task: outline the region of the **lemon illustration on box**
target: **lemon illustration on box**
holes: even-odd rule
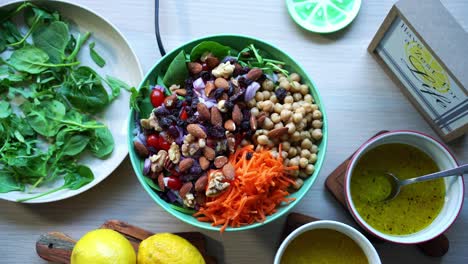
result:
[[[329,33],[337,31],[347,26],[354,20],[358,13],[361,5],[361,0],[286,0],[287,7],[290,15],[297,24],[307,30],[319,33]]]

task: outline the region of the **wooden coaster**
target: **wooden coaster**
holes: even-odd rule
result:
[[[325,184],[327,188],[340,204],[349,212],[346,203],[344,192],[344,179],[347,167],[350,160],[354,153],[341,164],[330,174],[326,180]],[[441,235],[431,240],[417,245],[421,250],[425,254],[429,256],[436,257],[440,257],[444,255],[448,252],[449,248],[449,241],[445,235],[441,233]],[[361,228],[361,232],[373,242],[377,242],[380,240],[362,229]],[[372,138],[379,135],[389,131],[381,131],[372,137]]]

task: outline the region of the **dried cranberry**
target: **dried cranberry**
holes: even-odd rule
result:
[[[184,121],[188,119],[188,114],[185,107],[184,107],[181,112],[180,115],[180,119]]]
[[[285,96],[286,98],[287,92],[284,88],[278,88],[277,90],[276,88],[275,94],[277,98],[280,103],[283,103]]]
[[[208,71],[209,69],[208,65],[206,64],[208,63],[202,63],[202,71]]]

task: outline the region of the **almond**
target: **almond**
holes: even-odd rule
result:
[[[204,192],[208,183],[208,176],[205,174],[204,173],[195,183],[195,191],[200,192]]]
[[[183,200],[186,196],[191,190],[193,186],[192,182],[186,182],[186,183],[182,185],[181,189],[179,190],[179,194]]]
[[[229,180],[234,180],[235,176],[235,170],[234,166],[230,163],[228,161],[228,163],[224,165],[222,171],[224,176]]]
[[[208,81],[205,85],[205,95],[208,97],[210,97],[211,94],[216,88],[212,81]]]
[[[197,204],[202,205],[204,205],[206,202],[206,196],[204,192],[204,190],[197,192],[195,199],[196,199]]]
[[[266,115],[263,113],[262,113],[258,116],[257,117],[257,124],[261,126],[265,120],[266,119]]]
[[[243,117],[242,111],[241,110],[237,104],[235,104],[232,113],[232,120],[233,120],[235,124],[240,125],[242,121]]]
[[[235,138],[232,136],[233,137],[228,137],[227,140],[228,150],[229,148],[229,153],[231,153],[231,154],[235,152],[236,142]]]
[[[255,81],[260,78],[263,74],[263,73],[262,69],[258,68],[253,68],[247,73],[246,78],[247,78],[253,81]]]
[[[149,152],[145,145],[138,141],[135,141],[133,142],[135,151],[138,155],[139,157],[143,158],[147,158],[149,156]]]
[[[184,172],[191,168],[194,162],[195,161],[191,158],[186,158],[181,161],[180,160],[179,166],[179,170],[180,172]]]
[[[216,88],[222,88],[226,90],[229,88],[229,84],[226,79],[222,78],[218,78],[216,79],[214,84]]]
[[[219,156],[215,158],[214,163],[215,167],[218,168],[218,169],[223,167],[228,161],[227,157],[223,156]]]
[[[218,66],[220,62],[218,58],[213,56],[209,56],[207,57],[205,62],[207,66],[209,69],[213,69],[217,66]]]
[[[187,127],[187,131],[192,135],[197,138],[206,138],[207,136],[203,129],[197,124],[189,124]]]
[[[224,124],[224,128],[227,130],[232,132],[236,130],[236,125],[233,120],[229,119],[231,120],[227,120]]]
[[[211,114],[210,116],[210,112],[207,106],[203,103],[199,102],[197,105],[197,110],[199,114],[199,119],[202,121],[210,120]]]
[[[196,75],[198,74],[202,71],[202,67],[203,68],[201,64],[197,62],[189,62],[187,66],[189,71],[192,75]]]
[[[267,136],[270,138],[278,138],[288,133],[288,127],[280,127],[282,128],[277,128],[272,130],[268,132]]]
[[[252,130],[256,130],[257,128],[257,120],[255,116],[253,115],[251,115],[250,118],[250,126]]]
[[[209,168],[210,164],[210,161],[205,157],[203,156],[199,158],[199,163],[202,170],[207,170]]]
[[[217,107],[213,106],[211,109],[211,124],[215,126],[222,126],[223,122],[222,124],[223,121],[221,113]]]
[[[177,89],[174,91],[177,95],[182,96],[186,96],[187,92],[186,89]]]
[[[204,157],[211,161],[215,159],[215,155],[216,155],[214,150],[213,149],[209,147],[205,147],[203,150],[203,153]]]
[[[158,185],[162,192],[163,191],[165,190],[164,178],[164,174],[162,173],[160,173],[157,179],[158,181]]]

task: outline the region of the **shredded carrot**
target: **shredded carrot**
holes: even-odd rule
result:
[[[289,195],[288,188],[295,182],[288,176],[288,172],[292,170],[298,170],[297,166],[284,167],[281,155],[277,158],[274,158],[269,150],[254,151],[254,147],[250,145],[239,149],[230,157],[229,161],[234,167],[236,171],[236,178],[230,182],[230,186],[226,191],[215,197],[209,197],[206,202],[194,216],[200,221],[207,222],[211,222],[213,226],[222,225],[221,233],[228,227],[238,227],[256,222],[264,222],[267,216],[276,212],[276,208],[282,203],[288,203],[294,199],[285,197]],[[250,161],[246,156],[251,155]]]

